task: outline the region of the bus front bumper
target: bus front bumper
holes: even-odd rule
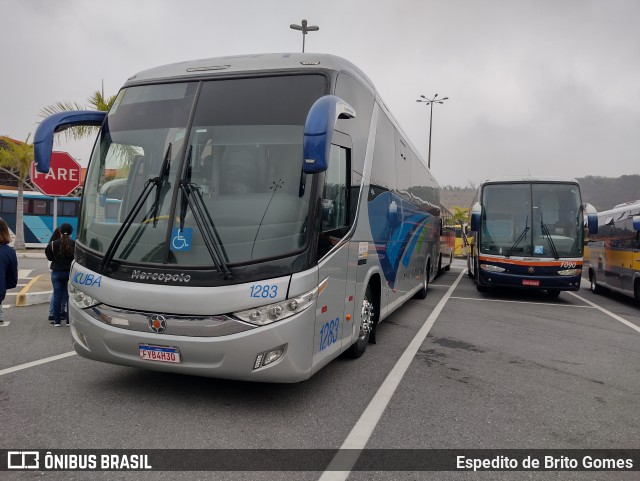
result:
[[[480,285],[490,287],[504,287],[528,289],[539,290],[549,290],[578,291],[580,287],[581,275],[571,276],[550,275],[542,276],[527,276],[493,272],[488,272],[479,268],[478,279]]]
[[[215,337],[171,335],[125,329],[102,322],[70,302],[69,314],[75,351],[82,357],[98,361],[151,370],[228,379],[265,382],[298,382],[309,378],[312,373],[311,365],[312,361],[314,322],[314,307],[286,319],[264,326],[251,328],[242,332]],[[144,359],[141,351],[158,348],[178,354],[179,362]],[[282,350],[281,356],[275,362],[255,368],[258,356]]]

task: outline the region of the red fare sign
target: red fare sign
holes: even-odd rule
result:
[[[54,196],[66,196],[80,185],[80,179],[81,167],[67,152],[52,152],[49,172],[45,174],[37,172],[35,168],[35,164],[31,164],[31,178],[33,182],[43,194]]]

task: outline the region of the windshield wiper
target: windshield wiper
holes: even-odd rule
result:
[[[527,233],[530,229],[528,225],[528,215],[525,222],[525,227],[523,231],[512,246],[509,249],[505,255],[506,259],[510,257],[513,251],[517,246],[525,237]]]
[[[213,221],[206,207],[200,188],[191,182],[192,167],[191,166],[192,146],[190,146],[181,179],[180,188],[182,196],[181,201],[180,226],[180,231],[183,230],[188,206],[190,208],[197,226],[201,233],[206,247],[217,269],[223,276],[225,280],[233,279],[233,275],[227,265],[228,259],[222,243]]]
[[[542,212],[540,212],[540,224],[542,232],[547,238],[552,251],[554,256],[556,260],[559,259],[559,255],[555,246],[554,242],[548,229],[546,225],[543,221]]]
[[[165,180],[168,176],[169,170],[169,160],[171,157],[171,152],[172,144],[170,143],[165,154],[159,175],[156,177],[148,179],[145,183],[142,191],[116,233],[106,252],[101,265],[101,272],[105,273],[107,269],[112,261],[116,251],[123,239],[126,232],[133,223],[133,221],[143,207],[153,188],[156,187],[156,197],[151,212],[155,227],[157,220],[157,212],[159,207],[160,197],[160,192]]]

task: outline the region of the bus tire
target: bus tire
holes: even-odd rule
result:
[[[596,273],[592,271],[590,273],[590,289],[592,293],[596,294],[600,294],[602,291],[602,287],[597,284],[597,280]]]
[[[370,284],[366,289],[361,308],[360,325],[360,330],[355,343],[351,345],[347,352],[348,356],[355,359],[361,357],[364,353],[369,342],[370,334],[375,324],[376,314],[376,306],[374,297],[373,297]]]
[[[490,287],[482,285],[481,286],[479,279],[480,274],[479,273],[479,264],[477,260],[477,258],[474,263],[474,277],[473,277],[475,282],[477,291],[483,293],[488,291]]]
[[[423,275],[423,279],[421,288],[414,296],[414,298],[419,299],[425,299],[428,293],[429,281],[430,263],[428,262],[424,272]]]
[[[549,298],[558,298],[560,294],[561,291],[558,289],[547,289],[546,292]]]
[[[640,303],[640,279],[636,279],[634,285],[634,296],[637,302]]]

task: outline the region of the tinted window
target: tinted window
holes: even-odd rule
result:
[[[371,185],[375,192],[377,187],[381,190],[395,190],[396,186],[395,153],[395,141],[393,125],[382,109],[378,118],[378,124],[376,130],[376,136],[373,165],[371,176]]]
[[[3,213],[15,213],[16,211],[17,203],[17,199],[15,198],[2,198],[1,207]]]
[[[194,127],[208,126],[255,125],[304,125],[308,111],[315,101],[326,92],[326,77],[317,75],[306,76],[287,76],[213,81],[204,83],[198,102],[198,107],[194,120]]]

